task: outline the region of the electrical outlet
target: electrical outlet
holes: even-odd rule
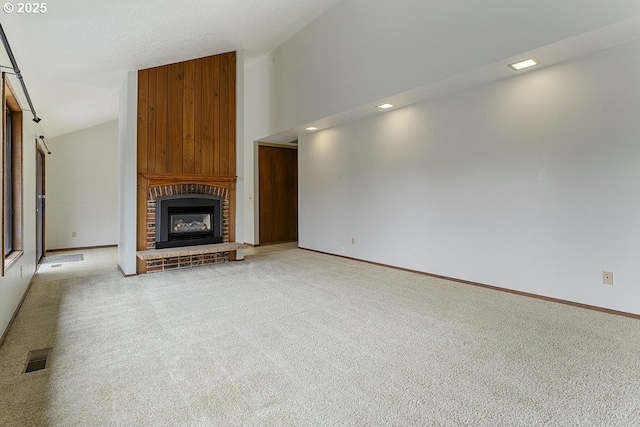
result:
[[[77,237],[77,233],[78,232],[74,231],[71,233],[71,237],[73,238],[76,238]]]
[[[603,271],[603,279],[602,277],[603,284],[609,285],[613,285],[613,273],[611,272]]]
[[[344,255],[345,253],[345,248],[343,245],[341,248],[341,254]]]

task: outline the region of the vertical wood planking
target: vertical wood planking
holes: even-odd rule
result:
[[[146,239],[147,229],[146,225],[147,211],[147,196],[146,192],[140,185],[140,180],[138,180],[137,195],[137,199],[136,204],[137,204],[136,239],[136,250],[146,250]]]
[[[168,74],[168,66],[158,67],[157,80],[156,137],[156,152],[155,171],[159,173],[167,172],[167,110],[168,88],[167,82]]]
[[[223,142],[221,140],[221,129],[225,124],[220,120],[221,106],[220,100],[221,84],[221,77],[222,63],[224,59],[221,54],[214,56],[213,80],[214,94],[213,100],[214,106],[213,117],[214,123],[213,142],[212,167],[215,175],[221,175],[220,166],[220,146]]]
[[[140,70],[138,73],[138,96],[137,119],[137,138],[138,142],[137,147],[137,166],[138,170],[148,170],[147,160],[148,162],[148,129],[149,85],[148,76],[149,78],[149,70]]]
[[[207,175],[211,175],[215,174],[213,166],[213,159],[214,153],[213,149],[214,141],[214,57],[207,57],[202,60],[202,81],[203,99],[202,122],[202,153],[201,162],[202,166],[201,173]]]
[[[228,155],[229,165],[228,174],[236,176],[236,92],[236,56],[235,52],[229,53],[230,59],[228,87],[229,91],[228,95],[229,99],[228,103],[229,109],[229,123],[228,127],[229,131],[229,139],[228,143],[229,151]]]
[[[194,60],[194,80],[195,84],[194,93],[194,168],[194,174],[202,174],[202,137],[203,133],[202,129],[203,107],[203,99],[202,78],[203,80],[202,60]]]
[[[221,175],[228,175],[229,171],[229,121],[229,102],[219,102],[219,108],[218,123],[220,123],[219,129],[218,160],[218,170]],[[229,72],[230,64],[229,57],[226,55],[221,58],[220,69],[219,96],[219,100],[229,100]]]
[[[182,152],[182,173],[195,173],[195,161],[194,150],[195,152],[194,136],[195,120],[194,122],[195,108],[195,61],[188,61],[184,63],[184,90],[183,107]]]
[[[174,173],[182,173],[183,135],[183,120],[184,72],[184,63],[177,63],[168,66],[168,99],[167,122],[167,172]]]
[[[190,173],[206,175],[235,175],[237,158],[235,153],[236,123],[235,117],[236,101],[236,56],[234,52],[139,71],[138,106],[138,168],[139,172],[172,173]]]
[[[147,155],[148,159],[147,164],[147,169],[139,170],[142,172],[156,172],[156,148],[157,144],[156,137],[156,124],[157,92],[157,68],[150,68],[148,76],[149,97],[148,100],[148,112],[147,110],[148,117],[147,150]]]
[[[165,173],[182,173],[204,175],[235,175],[236,97],[236,53],[227,53],[139,71],[138,106],[138,172]],[[137,246],[139,250],[146,249],[146,193],[139,191],[138,196]],[[231,238],[235,239],[235,190],[230,189]]]

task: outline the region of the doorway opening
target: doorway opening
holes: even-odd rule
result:
[[[296,242],[298,238],[298,157],[297,145],[291,144],[280,144],[258,143],[257,152],[257,163],[258,169],[257,173],[258,199],[257,244],[261,245],[290,242]]]
[[[45,179],[45,152],[36,139],[36,224],[36,263],[40,262],[45,253]]]

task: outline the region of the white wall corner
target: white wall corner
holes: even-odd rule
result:
[[[256,169],[255,148],[258,141],[277,132],[276,119],[277,115],[275,81],[277,65],[270,63],[275,53],[271,51],[268,55],[252,63],[244,72],[242,79],[244,83],[243,128],[243,161],[244,215],[243,222],[245,243],[257,244],[258,233],[256,227],[257,189],[255,185],[255,173]]]
[[[119,149],[120,161],[119,180],[119,200],[118,209],[119,213],[118,252],[118,264],[122,272],[126,275],[136,274],[136,220],[137,200],[136,196],[137,186],[137,97],[138,75],[137,71],[129,71],[120,90],[119,127]]]
[[[236,242],[244,242],[244,181],[245,177],[244,170],[244,76],[244,50],[238,50],[236,53],[236,173],[237,177],[236,188]],[[239,249],[236,253],[236,259],[244,259],[243,251]]]

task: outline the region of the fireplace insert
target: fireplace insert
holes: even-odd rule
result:
[[[156,199],[156,249],[174,247],[191,246],[223,242],[222,229],[222,199],[215,196],[187,194],[189,195],[182,195],[163,196]]]

